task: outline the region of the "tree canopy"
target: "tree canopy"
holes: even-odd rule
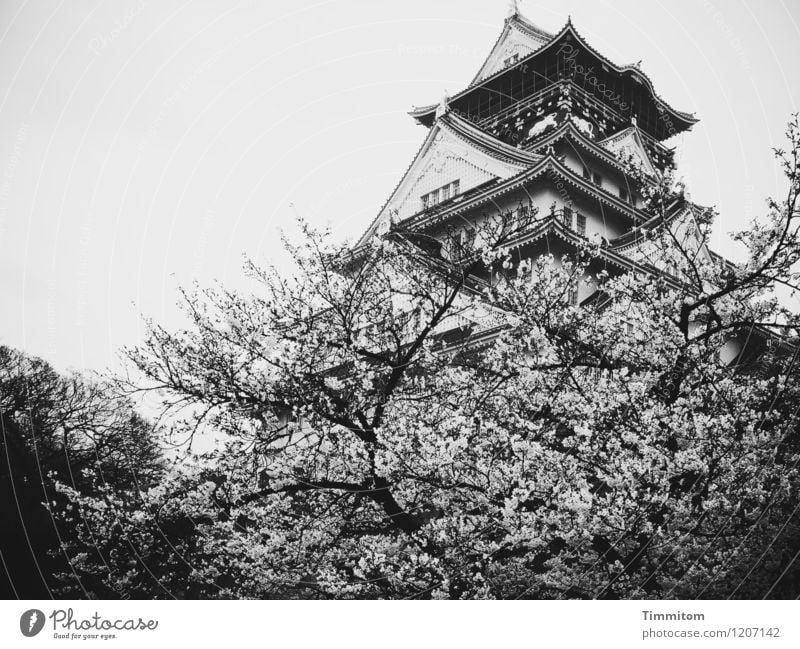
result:
[[[104,584],[88,579],[77,581],[71,571],[72,558],[65,548],[77,538],[80,518],[66,521],[65,513],[74,512],[72,502],[58,490],[63,484],[88,497],[98,497],[107,490],[133,490],[149,488],[159,481],[165,470],[160,441],[151,424],[135,410],[130,402],[117,394],[109,383],[73,374],[66,375],[56,372],[47,362],[0,345],[0,492],[4,517],[0,557],[2,561],[2,592],[6,597],[46,598],[59,593],[75,597],[104,594]],[[68,585],[55,576],[61,572],[69,573]]]
[[[714,214],[689,210],[689,224],[670,222],[671,206],[684,200],[674,178],[640,179],[652,220],[638,232],[649,254],[641,269],[616,275],[600,269],[604,244],[585,245],[572,256],[519,260],[506,244],[531,223],[496,216],[465,238],[454,229],[446,238],[461,248],[447,260],[438,253],[439,242],[396,224],[366,248],[355,250],[305,225],[301,242],[288,245],[295,271],[247,265],[260,290],[248,296],[218,288],[184,294],[190,326],[174,333],[150,322],[146,343],[127,354],[142,378],[119,384],[131,390],[158,390],[181,431],[213,430],[221,442],[214,451],[192,455],[150,489],[119,488],[96,495],[65,487],[85,523],[71,543],[77,580],[85,577],[138,596],[354,598],[612,598],[779,597],[797,593],[798,427],[797,316],[777,300],[776,291],[797,289],[800,130],[796,118],[788,126],[789,150],[775,152],[786,178],[787,197],[769,202],[767,215],[737,237],[747,250],[746,261],[734,265],[707,251]],[[577,281],[597,286],[596,298],[576,306],[569,297]]]

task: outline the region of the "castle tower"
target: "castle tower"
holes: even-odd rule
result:
[[[549,34],[520,15],[514,2],[499,37],[468,88],[433,105],[413,109],[409,115],[429,130],[413,161],[355,249],[394,226],[416,231],[442,243],[439,254],[454,261],[446,239],[459,229],[465,237],[488,216],[501,215],[509,220],[533,214],[537,217],[508,245],[517,259],[532,258],[546,251],[558,258],[576,251],[585,242],[600,242],[600,256],[592,263],[612,274],[641,267],[644,259],[637,234],[650,217],[643,209],[643,200],[630,173],[631,164],[651,180],[673,166],[674,151],[663,142],[698,122],[693,115],[676,110],[657,95],[649,78],[635,65],[617,66],[592,48],[569,21],[556,35]],[[677,196],[672,211],[676,220],[700,208]],[[586,282],[571,297],[578,304],[592,298],[597,289]]]

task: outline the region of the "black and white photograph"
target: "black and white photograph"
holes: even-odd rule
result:
[[[800,646],[800,3],[795,0],[406,0],[193,1],[1,0],[0,25],[0,641],[6,648],[46,642],[183,643],[217,647],[223,642],[344,646],[572,646],[707,645]]]

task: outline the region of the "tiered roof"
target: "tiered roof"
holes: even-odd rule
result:
[[[625,174],[622,158],[632,155],[650,175],[671,162],[673,152],[658,141],[662,133],[650,123],[649,133],[637,117],[643,110],[633,110],[627,121],[606,133],[587,127],[585,106],[574,81],[559,76],[549,81],[545,92],[528,94],[536,102],[522,111],[519,103],[504,110],[509,115],[475,121],[464,108],[490,86],[530,72],[543,62],[549,61],[561,50],[591,59],[606,76],[613,77],[630,97],[634,83],[651,106],[658,106],[683,129],[697,121],[694,117],[674,110],[656,96],[651,83],[636,66],[616,66],[593,50],[574,29],[570,20],[554,37],[514,12],[505,22],[503,31],[469,87],[454,97],[412,113],[420,122],[431,126],[428,134],[402,178],[357,245],[359,247],[392,224],[403,222],[404,226],[423,230],[470,210],[489,204],[505,194],[524,188],[535,179],[545,176],[625,217],[634,229],[648,216],[619,196],[602,188],[569,167],[555,155],[554,143],[563,139]],[[533,120],[552,114],[552,123],[541,129],[525,129],[526,141],[513,144],[498,127],[498,119],[520,121],[533,112]],[[458,195],[443,193],[446,198],[431,205],[419,200],[438,183],[443,185],[456,179],[461,182]],[[517,63],[501,66],[509,57],[528,51]]]
[[[612,240],[603,240],[597,251],[600,260],[619,269],[649,272],[678,287],[681,280],[650,263],[648,230],[659,227],[682,228],[691,237],[692,223],[704,209],[677,195],[662,216],[654,217],[570,169],[555,153],[554,143],[565,140],[626,175],[625,158],[633,158],[649,176],[672,165],[673,151],[661,142],[689,128],[698,121],[692,114],[676,110],[657,95],[649,78],[635,65],[617,66],[591,47],[569,21],[555,36],[550,34],[519,15],[515,8],[506,20],[502,32],[469,86],[448,100],[412,110],[410,114],[430,130],[408,169],[352,252],[352,260],[363,255],[368,241],[383,227],[402,222],[405,232],[436,231],[441,223],[488,205],[495,209],[498,197],[521,191],[543,176],[599,203],[604,210],[611,210],[629,219],[630,229]],[[549,214],[539,214],[533,224],[508,244],[513,250],[541,240],[575,248],[588,242],[585,235],[572,228],[554,206]],[[473,344],[487,344],[496,333],[496,327],[470,334]],[[436,191],[436,183],[454,184],[460,182],[459,193]],[[419,201],[433,187],[438,198],[434,204]],[[719,257],[698,240],[699,251],[711,258]],[[603,292],[596,292],[583,301],[603,300]],[[773,337],[773,332],[763,331],[764,339]]]
[[[617,123],[612,132],[635,119],[644,132],[659,141],[691,128],[698,120],[691,114],[674,109],[656,94],[652,82],[636,65],[617,66],[590,46],[569,21],[558,33],[545,41],[547,33],[515,14],[507,19],[502,33],[472,84],[449,100],[450,107],[477,122],[482,122],[510,109],[554,84],[570,79],[593,99],[604,105],[609,120]],[[423,125],[431,126],[435,120],[437,105],[430,105],[414,109],[409,113]],[[519,54],[531,50],[512,64],[503,67],[504,56],[515,48]]]
[[[554,36],[523,17],[515,11],[504,23],[504,28],[478,72],[469,85],[472,87],[506,67],[505,61],[512,58],[522,59],[549,42]]]
[[[460,181],[460,195],[443,202],[443,207],[456,202],[463,202],[465,193],[490,181],[508,178],[517,175],[542,160],[543,156],[508,145],[455,114],[446,110],[435,122],[407,170],[357,245],[361,245],[376,233],[380,226],[391,220],[405,220],[420,211],[419,202],[420,195],[456,178]],[[444,177],[442,172],[446,167],[455,177]]]

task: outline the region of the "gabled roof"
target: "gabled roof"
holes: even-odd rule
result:
[[[629,76],[638,82],[644,83],[658,103],[660,103],[664,109],[692,123],[699,121],[692,113],[685,112],[674,109],[658,96],[651,80],[638,66],[638,64],[629,64],[621,66],[616,65],[591,46],[577,31],[569,19],[564,28],[555,36],[550,44],[552,46],[566,36],[574,37],[577,42],[596,56],[601,62],[619,73]]]
[[[636,248],[643,243],[647,241],[646,236],[647,232],[664,224],[664,219],[659,215],[655,215],[646,220],[619,236],[609,242],[610,248],[624,253]],[[667,209],[668,213],[665,222],[670,223],[679,216],[685,213],[686,204],[678,198]]]
[[[516,54],[522,59],[548,42],[552,38],[552,34],[548,33],[515,12],[515,13],[507,18],[501,33],[484,62],[470,84],[471,87],[506,67],[504,63],[505,59]]]
[[[656,167],[652,161],[645,145],[643,137],[636,125],[633,125],[599,142],[599,145],[618,155],[628,155],[641,164],[643,170],[648,176],[656,176]]]
[[[618,66],[602,55],[587,43],[574,27],[570,19],[564,27],[546,43],[542,45],[514,65],[500,68],[495,72],[479,79],[481,72],[466,89],[451,97],[450,102],[452,104],[485,87],[504,75],[528,69],[538,58],[557,54],[562,46],[569,45],[573,51],[576,47],[581,48],[597,62],[598,69],[606,69],[625,81],[645,88],[659,113],[663,112],[669,118],[671,125],[670,135],[688,129],[699,120],[694,115],[674,109],[656,94],[651,80],[635,65]],[[409,114],[423,124],[430,124],[435,113],[436,104],[412,109]],[[519,16],[506,21],[504,33],[508,28],[510,22],[519,23]],[[492,53],[480,70],[488,72],[487,64],[492,57]],[[502,33],[492,52],[504,42]]]
[[[462,194],[489,181],[511,177],[541,161],[542,156],[507,144],[485,132],[452,112],[445,111],[435,122],[402,178],[356,246],[360,246],[373,236],[382,222],[392,219],[392,211],[396,213],[399,220],[419,210],[415,208],[409,214],[408,200],[416,206],[421,196],[429,191],[456,179],[460,181],[460,190]],[[466,171],[468,177],[450,177],[441,172],[448,163],[452,170]],[[429,174],[434,186],[428,187],[424,184]],[[462,200],[463,196],[457,197],[448,201]]]
[[[426,228],[446,220],[466,210],[470,210],[496,201],[498,197],[517,190],[535,178],[546,177],[552,182],[560,181],[567,184],[573,189],[594,200],[627,216],[636,223],[643,219],[644,213],[629,204],[607,190],[598,187],[575,172],[551,154],[540,158],[539,162],[514,176],[485,185],[462,200],[441,205],[434,209],[422,210],[408,219],[408,227]]]
[[[688,201],[682,196],[678,195],[665,209],[665,216],[658,214],[652,216],[645,221],[609,242],[610,247],[619,251],[630,251],[647,242],[646,232],[674,223],[687,216],[698,217],[708,209]]]
[[[540,220],[536,225],[517,239],[509,244],[509,248],[513,249],[548,236],[556,237],[576,249],[581,246],[590,243],[590,239],[578,233],[566,225],[556,215],[548,215]],[[651,264],[641,262],[626,256],[606,245],[597,248],[597,256],[605,262],[615,266],[622,271],[633,270],[640,270],[655,274],[661,274],[659,270]]]
[[[572,120],[567,120],[559,126],[545,133],[531,142],[526,144],[526,149],[535,152],[543,150],[559,140],[568,139],[579,146],[601,159],[607,164],[622,172],[626,171],[625,167],[611,151],[588,137],[578,128]]]

